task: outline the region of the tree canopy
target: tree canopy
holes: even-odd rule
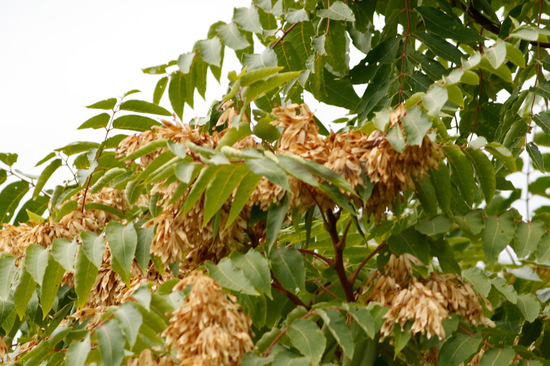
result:
[[[17,170],[17,153],[0,153],[0,357],[5,364],[28,365],[426,365],[546,365],[550,357],[550,207],[546,203],[550,178],[543,173],[550,164],[550,112],[546,111],[550,99],[549,4],[542,0],[392,0],[388,1],[254,0],[249,7],[235,8],[231,21],[214,23],[206,36],[176,59],[142,70],[159,80],[149,98],[137,98],[135,90],[87,106],[98,113],[78,127],[106,131],[103,141],[72,141],[37,162],[43,172],[36,178]],[[200,118],[182,122],[184,108],[194,106],[194,97],[205,97],[209,72],[218,80],[229,78],[229,87]],[[318,101],[343,108],[336,120],[314,113],[303,100],[308,92]],[[243,69],[222,73],[225,52],[234,52]],[[74,177],[61,184],[49,178],[59,169],[66,169]],[[526,184],[518,185],[509,176],[524,170]],[[350,65],[350,52],[361,53],[362,60]],[[514,206],[520,201],[526,208],[523,216]]]

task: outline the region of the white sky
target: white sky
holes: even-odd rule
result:
[[[0,97],[0,152],[11,152],[20,154],[17,166],[20,170],[37,174],[44,168],[32,169],[33,165],[54,149],[74,141],[86,140],[101,141],[105,131],[78,131],[77,126],[99,112],[84,107],[97,101],[120,96],[133,88],[144,92],[133,97],[151,101],[154,87],[160,77],[143,74],[141,68],[164,63],[177,58],[181,53],[190,52],[195,41],[205,38],[210,25],[219,20],[230,22],[234,7],[249,7],[251,0],[205,0],[201,1],[175,0],[96,0],[92,1],[48,0],[0,0]],[[186,106],[189,117],[205,115],[211,100],[204,102],[197,96],[195,112]],[[225,88],[215,87],[218,83],[212,78],[209,82],[210,99],[220,98]],[[234,52],[227,50],[226,55],[234,58]],[[227,68],[222,76],[222,80],[227,80]],[[233,62],[233,70],[239,66]]]

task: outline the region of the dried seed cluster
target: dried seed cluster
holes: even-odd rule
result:
[[[72,211],[66,215],[58,222],[52,219],[38,224],[23,223],[18,225],[3,224],[3,230],[0,230],[0,252],[4,252],[9,253],[19,258],[23,256],[28,245],[33,244],[37,244],[48,248],[56,238],[60,238],[71,240],[79,236],[80,232],[85,231],[100,233],[104,228],[108,222],[114,219],[119,219],[115,215],[101,210],[92,209],[90,210],[86,209],[83,213],[79,210]],[[96,193],[86,195],[86,203],[101,203],[112,207],[124,213],[129,206],[126,200],[123,191],[108,188],[104,188]],[[83,197],[82,193],[71,198],[71,201],[77,201],[81,208]]]
[[[365,204],[364,215],[374,215],[376,222],[384,217],[386,211],[402,192],[413,188],[415,177],[422,176],[431,168],[437,168],[441,153],[439,147],[431,141],[429,137],[425,136],[421,145],[407,145],[402,153],[395,150],[384,136],[383,132],[377,130],[368,135],[358,131],[352,131],[341,133],[332,133],[326,138],[320,136],[312,114],[307,105],[294,105],[277,108],[272,112],[279,118],[271,124],[283,128],[277,152],[281,153],[288,152],[323,165],[341,175],[356,189],[360,186],[365,186],[365,177],[374,184],[372,195]],[[334,203],[319,191],[299,182],[293,181],[293,205],[305,210],[317,203],[324,209],[335,207]],[[405,112],[401,105],[397,110],[390,113],[391,124],[397,124]],[[268,197],[260,201],[275,201],[277,197],[269,196],[269,191],[263,193]]]
[[[185,299],[183,305],[172,313],[169,326],[162,334],[166,339],[166,344],[176,351],[180,365],[192,365],[201,366],[218,365],[223,366],[238,365],[243,355],[254,347],[250,335],[251,319],[244,314],[233,296],[223,293],[221,287],[213,279],[198,272],[194,272],[179,282],[173,290],[183,290],[191,285],[191,290]]]
[[[459,315],[473,325],[495,326],[492,322],[483,315],[483,307],[480,301],[480,296],[475,293],[471,285],[467,283],[462,283],[456,275],[447,273],[443,274],[433,271],[427,279],[413,277],[412,264],[422,265],[418,259],[408,253],[397,257],[392,253],[382,273],[374,271],[364,289],[365,294],[368,294],[368,300],[379,302],[391,309],[383,316],[386,320],[381,329],[382,339],[391,336],[394,326],[398,323],[403,330],[407,322],[412,322],[411,334],[424,334],[429,338],[435,335],[440,339],[444,339],[445,334],[442,322],[452,313]],[[486,302],[487,306],[491,305]]]

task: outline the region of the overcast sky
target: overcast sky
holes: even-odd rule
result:
[[[190,52],[195,41],[205,38],[210,25],[219,20],[230,22],[234,7],[250,6],[250,0],[207,0],[199,1],[177,0],[96,0],[92,1],[56,0],[36,0],[14,1],[2,0],[0,4],[0,108],[0,152],[14,152],[19,154],[19,169],[39,173],[43,167],[31,169],[35,163],[54,149],[77,140],[101,141],[104,131],[76,131],[79,125],[99,111],[87,110],[85,106],[110,97],[118,97],[132,89],[143,90],[134,97],[150,101],[158,77],[143,74],[141,68],[164,63],[178,57],[181,53]],[[211,100],[201,103],[202,98],[196,98],[195,112],[186,106],[188,116],[205,115]],[[210,99],[220,98],[225,88],[212,88],[218,84],[211,79],[209,85]],[[225,81],[229,67],[222,77]],[[234,56],[230,50],[227,55]],[[233,69],[239,66],[233,63]]]

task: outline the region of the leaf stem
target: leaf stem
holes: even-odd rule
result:
[[[273,49],[280,43],[283,41],[283,40],[287,35],[298,23],[294,23],[285,31],[283,31],[283,35],[270,47]]]
[[[362,269],[370,259],[380,251],[387,246],[387,242],[384,242],[381,244],[375,249],[365,258],[354,272],[348,279],[349,282],[353,285],[358,275]]]

